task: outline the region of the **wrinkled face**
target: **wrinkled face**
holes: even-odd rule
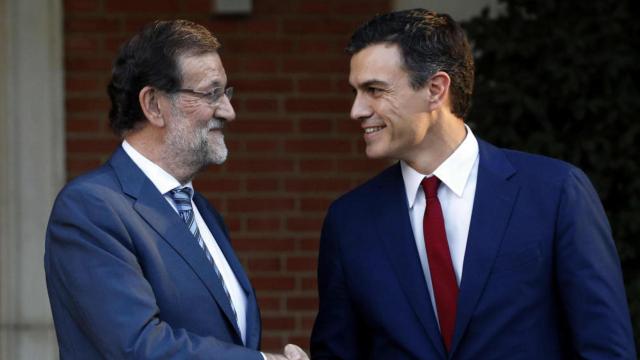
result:
[[[410,163],[419,155],[430,125],[430,117],[428,111],[428,93],[427,86],[417,91],[411,87],[409,75],[404,68],[401,52],[397,45],[383,43],[368,46],[351,57],[349,81],[354,90],[355,96],[351,111],[351,118],[360,122],[366,146],[366,155],[370,158],[384,158],[404,160]]]
[[[165,137],[169,154],[176,162],[188,169],[199,170],[210,164],[221,164],[226,160],[228,152],[224,139],[223,130],[226,122],[235,120],[235,113],[229,99],[225,96],[213,102],[208,100],[205,96],[184,92],[173,94],[172,108]],[[185,55],[180,58],[179,65],[182,70],[182,88],[192,90],[198,93],[210,93],[217,89],[225,89],[227,82],[227,77],[220,58],[216,52],[193,56]]]

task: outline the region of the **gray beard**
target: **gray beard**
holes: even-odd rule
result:
[[[224,141],[224,135],[220,133],[210,139],[208,135],[210,128],[215,128],[219,120],[211,119],[206,128],[197,129],[195,132],[190,133],[186,127],[172,123],[166,136],[167,152],[165,155],[167,162],[171,163],[173,169],[176,169],[177,175],[183,179],[177,179],[183,181],[192,179],[195,174],[210,164],[221,164],[225,162],[228,155],[228,150]],[[176,121],[187,121],[183,118]]]

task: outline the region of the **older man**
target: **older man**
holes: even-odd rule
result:
[[[231,102],[233,88],[227,86],[227,77],[218,52],[219,41],[202,26],[186,21],[158,21],[146,26],[123,46],[115,62],[108,90],[111,99],[110,126],[123,139],[122,144],[102,167],[72,181],[60,193],[53,208],[46,236],[45,266],[49,295],[62,359],[286,359],[283,355],[259,353],[260,317],[254,291],[233,250],[221,216],[193,187],[191,179],[208,164],[222,164],[228,156],[222,129],[236,117]],[[285,348],[288,358],[307,358],[299,348],[291,345]]]

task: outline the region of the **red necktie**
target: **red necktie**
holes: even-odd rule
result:
[[[454,331],[458,289],[446,235],[441,205],[436,193],[440,182],[436,175],[423,180],[422,185],[426,198],[426,206],[423,224],[424,236],[432,284],[441,332],[445,344],[448,351],[450,350]]]

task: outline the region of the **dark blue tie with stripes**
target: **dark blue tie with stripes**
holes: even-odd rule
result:
[[[191,201],[192,197],[192,189],[188,187],[178,187],[169,192],[179,214],[197,241],[204,253],[207,259],[212,265],[219,279],[226,294],[235,318],[236,324],[238,321],[237,314],[225,282],[208,249],[201,235],[196,223]]]

